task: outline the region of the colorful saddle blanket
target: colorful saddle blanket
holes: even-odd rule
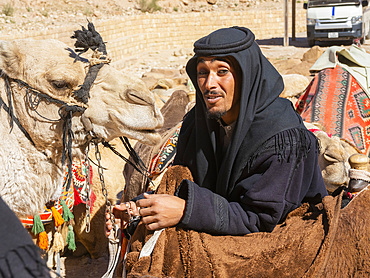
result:
[[[150,177],[152,178],[160,174],[166,169],[170,166],[172,165],[174,158],[176,154],[178,137],[179,135],[182,124],[182,122],[181,122],[175,131],[161,147],[157,154],[154,156],[150,164],[149,169]]]
[[[330,68],[320,71],[311,82],[306,91],[299,99],[296,106],[297,111],[306,122],[317,122],[321,124],[327,133],[337,136],[351,143],[356,147],[364,154],[369,156],[370,144],[370,99],[349,72],[340,66],[334,68]]]
[[[86,187],[87,189],[86,176],[86,171],[85,162],[83,161],[74,160],[72,166],[72,178],[73,186],[70,186],[69,191],[66,190],[66,185],[64,182],[67,176],[68,170],[66,166],[64,177],[62,193],[58,200],[55,202],[54,206],[58,212],[62,215],[63,209],[61,203],[62,199],[66,203],[70,210],[72,210],[74,205],[78,205],[80,203],[86,203],[87,198],[87,194]],[[41,220],[44,225],[49,223],[53,220],[52,215],[52,211],[45,206],[44,207],[44,211],[40,212],[39,213]],[[31,228],[33,225],[33,216],[29,216],[20,219],[23,224],[26,228]],[[90,197],[91,203],[91,209],[96,198],[95,194],[91,191]],[[90,184],[92,177],[92,169],[90,165]]]

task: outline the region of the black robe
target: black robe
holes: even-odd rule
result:
[[[289,129],[273,136],[264,143],[256,152],[253,163],[249,167],[245,167],[241,175],[238,179],[231,193],[226,197],[216,194],[212,188],[208,189],[188,180],[184,180],[177,191],[176,195],[186,200],[186,206],[184,216],[178,226],[187,229],[222,235],[242,235],[254,232],[271,232],[275,226],[283,221],[288,213],[298,207],[304,202],[317,202],[327,194],[318,165],[318,150],[316,138],[308,131],[297,129]],[[310,149],[306,156],[299,159],[298,155],[300,146],[298,140],[305,140],[309,142]],[[285,149],[280,153],[276,152],[276,141],[286,139],[281,147]]]
[[[30,236],[14,213],[5,203],[0,196],[0,273],[0,277],[9,278],[26,278],[33,277],[42,278],[51,277],[45,262],[40,258],[40,249],[33,242]]]
[[[185,213],[179,226],[185,228],[217,234],[241,235],[252,232],[271,231],[292,210],[300,205],[304,200],[316,197],[321,198],[327,195],[318,164],[318,144],[316,138],[304,127],[302,120],[288,100],[279,98],[284,86],[281,76],[263,55],[255,42],[253,33],[246,28],[235,27],[218,30],[199,40],[194,45],[195,55],[188,63],[186,68],[196,90],[196,105],[185,118],[180,133],[174,164],[187,166],[193,174],[194,183],[186,180],[181,183],[177,195],[186,200]],[[219,134],[219,124],[217,120],[206,119],[206,107],[202,94],[197,84],[197,59],[204,56],[215,57],[231,57],[236,61],[241,78],[240,108],[239,115],[234,128],[230,144],[225,153],[220,154],[221,138]]]

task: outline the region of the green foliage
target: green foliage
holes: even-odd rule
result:
[[[12,3],[9,2],[3,6],[2,13],[7,16],[13,16],[14,14],[15,9],[14,8]]]
[[[140,10],[143,12],[150,12],[160,11],[161,9],[161,8],[157,3],[158,0],[140,0]]]

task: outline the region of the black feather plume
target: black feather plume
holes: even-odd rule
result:
[[[106,49],[106,47],[101,36],[96,30],[93,24],[94,23],[88,22],[88,29],[82,26],[82,30],[80,30],[74,31],[74,35],[70,37],[77,40],[76,41],[74,45],[76,49],[77,52],[86,52],[89,48],[95,51],[96,49],[100,52],[101,52],[105,55],[107,54]]]

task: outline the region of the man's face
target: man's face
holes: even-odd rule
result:
[[[202,94],[207,107],[208,116],[211,118],[221,118],[227,124],[233,123],[238,117],[240,105],[240,92],[236,76],[236,67],[232,65],[231,60],[227,58],[203,57],[199,57],[197,65],[197,82]]]

